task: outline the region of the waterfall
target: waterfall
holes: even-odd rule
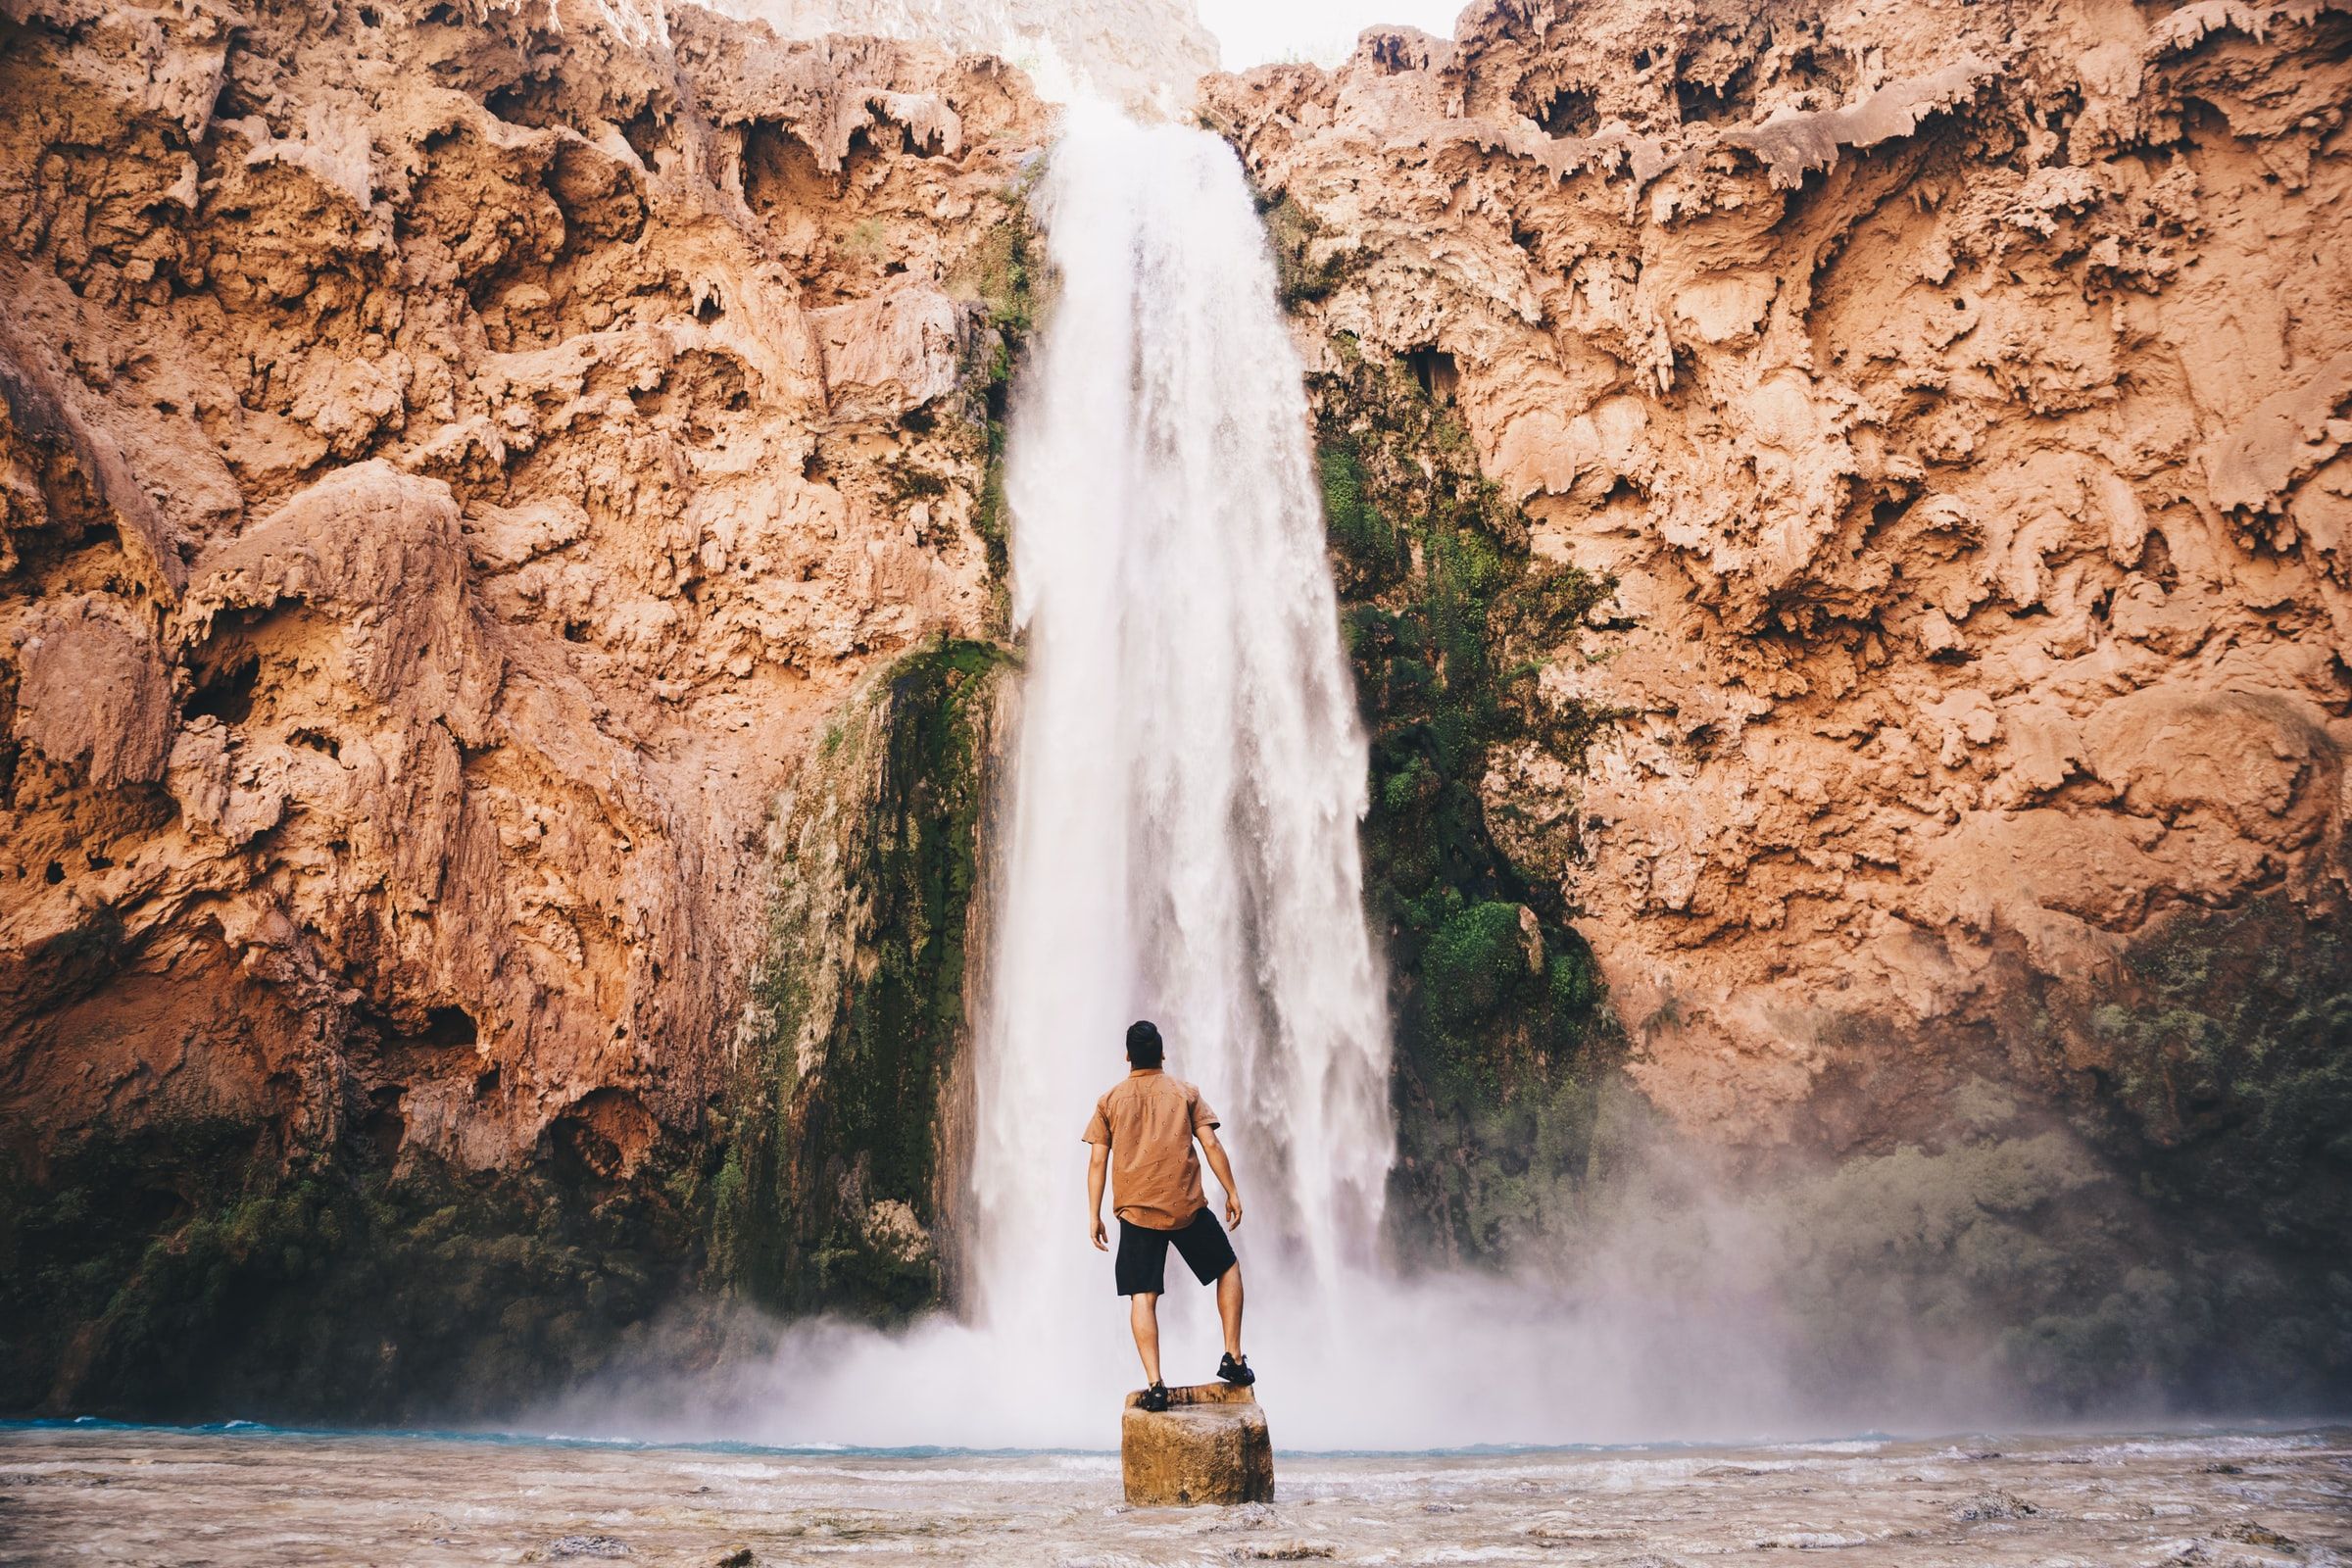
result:
[[[1235,155],[1211,134],[1077,112],[1034,199],[1057,279],[1049,324],[1015,398],[1007,460],[1014,617],[1027,655],[1003,865],[999,940],[979,1047],[973,1271],[982,1320],[1044,1330],[1054,1343],[1129,1357],[1105,1261],[1083,1243],[1084,1124],[1094,1100],[1124,1073],[1124,1028],[1145,1016],[1161,1026],[1171,1072],[1196,1083],[1219,1114],[1248,1210],[1238,1243],[1258,1310],[1301,1309],[1369,1258],[1393,1149],[1385,991],[1362,912],[1357,826],[1366,807],[1367,756],[1328,568],[1300,366],[1278,310],[1273,261]],[[1205,1374],[1172,1355],[1171,1381]]]

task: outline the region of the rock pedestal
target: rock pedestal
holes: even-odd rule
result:
[[[1266,1420],[1250,1390],[1212,1384],[1169,1389],[1170,1407],[1162,1413],[1143,1410],[1140,1392],[1128,1395],[1122,1418],[1122,1467],[1126,1501],[1133,1506],[1226,1504],[1272,1501],[1274,1488],[1271,1445]]]

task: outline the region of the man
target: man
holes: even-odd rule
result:
[[[1218,1119],[1195,1087],[1162,1071],[1163,1045],[1154,1023],[1138,1020],[1126,1034],[1129,1074],[1100,1100],[1083,1138],[1091,1148],[1089,1178],[1090,1238],[1098,1250],[1108,1250],[1102,1207],[1107,1174],[1121,1235],[1114,1267],[1117,1293],[1130,1298],[1131,1327],[1148,1382],[1142,1403],[1146,1410],[1166,1410],[1169,1396],[1160,1375],[1156,1301],[1163,1292],[1166,1253],[1171,1242],[1202,1285],[1214,1282],[1226,1348],[1217,1376],[1231,1386],[1250,1386],[1255,1377],[1240,1348],[1244,1292],[1237,1258],[1226,1234],[1206,1204],[1194,1142],[1197,1138],[1225,1193],[1226,1224],[1238,1228],[1243,1210],[1226,1153],[1217,1139]]]

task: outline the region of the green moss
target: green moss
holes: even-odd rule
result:
[[[1703,1153],[1683,1154],[1594,1188],[1597,1207],[1551,1238],[1557,1256],[1580,1256],[1609,1246],[1617,1268],[1649,1279],[1702,1278],[1718,1297],[1768,1304],[1775,1341],[1795,1383],[1831,1405],[1967,1368],[1979,1397],[2055,1415],[2141,1410],[2157,1395],[2185,1408],[2236,1412],[2268,1406],[2324,1407],[2352,1393],[2352,1282],[2287,1269],[2243,1241],[2183,1223],[2101,1150],[2011,1104],[2009,1114],[1932,1147],[1912,1145],[1810,1166],[1789,1160],[1733,1172],[1709,1167]],[[1663,1148],[1653,1131],[1636,1141]]]
[[[1767,1304],[1777,1347],[1800,1386],[1825,1397],[1871,1396],[1965,1366],[1986,1399],[2054,1415],[2144,1410],[2151,1400],[2214,1412],[2328,1407],[2352,1397],[2352,1271],[2343,1261],[2352,1167],[2345,1157],[2343,997],[2352,989],[2338,931],[2278,897],[2231,910],[2185,910],[2133,946],[2106,996],[2086,1005],[2077,981],[2020,1001],[2018,1021],[1978,1041],[1997,1081],[1964,1081],[1914,1113],[1912,1142],[1817,1158],[1793,1150],[1721,1168],[1614,1096],[1618,1126],[1595,1128],[1595,1170],[1526,1256],[1572,1262],[1606,1250],[1614,1271],[1642,1280],[1701,1279],[1715,1296]],[[1849,1019],[1820,1029],[1842,1060],[1963,1059],[1967,1044]],[[1495,1196],[1443,1170],[1433,1184],[1461,1203],[1466,1222],[1498,1213]]]
[[[950,294],[977,305],[981,319],[962,377],[977,399],[974,416],[982,437],[983,479],[973,520],[1000,591],[1000,612],[1008,560],[1008,520],[1004,485],[1007,409],[1014,370],[1036,326],[1040,306],[1037,233],[1027,206],[1027,180],[999,193],[1006,215],[988,230],[965,263],[947,281]]]
[[[1267,236],[1277,267],[1278,297],[1285,309],[1294,310],[1302,305],[1322,301],[1368,265],[1372,254],[1363,247],[1335,247],[1326,242],[1324,224],[1287,193],[1268,206],[1260,202]]]
[[[1319,470],[1327,534],[1344,602],[1343,630],[1371,740],[1371,810],[1363,830],[1368,910],[1390,953],[1400,1160],[1390,1203],[1406,1250],[1492,1259],[1570,1198],[1583,1167],[1597,1061],[1615,1050],[1616,1037],[1587,947],[1571,928],[1552,873],[1512,864],[1490,830],[1478,791],[1495,747],[1534,742],[1575,766],[1611,713],[1540,702],[1535,675],[1610,586],[1580,571],[1529,556],[1527,519],[1480,472],[1466,429],[1404,367],[1366,359],[1352,340],[1336,340],[1338,371],[1315,379]],[[1534,917],[1536,954],[1522,928],[1523,907]]]
[[[1449,1037],[1492,1019],[1503,1006],[1517,1001],[1531,974],[1517,904],[1492,902],[1474,905],[1449,917],[1425,943],[1420,976],[1430,1019]]]
[[[2119,984],[2097,1004],[2082,1008],[2071,991],[2053,986],[2045,998],[2053,1057],[2095,1060],[2077,1086],[2075,1123],[2117,1169],[2129,1173],[2168,1243],[2150,1258],[2161,1262],[2179,1310],[2168,1336],[2167,1383],[2181,1387],[2332,1388],[2352,1395],[2352,1269],[2345,1266],[2344,1238],[2352,1233],[2352,942],[2337,919],[2314,914],[2276,893],[2230,910],[2181,909],[2129,948]],[[2147,1339],[2141,1293],[2079,1308],[2019,1346],[2053,1370],[2070,1366],[2085,1344],[2106,1344],[2110,1319],[2132,1323],[2132,1337]],[[2091,1048],[2066,1052],[2069,1037]]]
[[[1002,586],[1008,570],[1009,516],[1004,488],[1005,424],[1001,414],[991,414],[985,424],[986,447],[982,488],[974,514],[974,526],[983,543],[993,579]],[[1008,366],[992,373],[992,406],[1001,406],[1010,373]]]
[[[1576,1016],[1588,1012],[1600,998],[1601,984],[1589,951],[1581,951],[1550,956],[1545,966],[1544,977],[1550,1004],[1559,1016]]]
[[[952,488],[949,477],[900,457],[895,457],[883,463],[884,476],[890,498],[894,505],[903,507],[910,503],[944,496]]]
[[[1392,578],[1403,564],[1398,554],[1402,536],[1365,496],[1366,473],[1363,465],[1350,446],[1342,443],[1325,449],[1318,454],[1326,529],[1334,551],[1348,560],[1378,569],[1383,577]]]
[[[637,1183],[582,1179],[552,1150],[525,1170],[502,1175],[459,1173],[412,1150],[396,1168],[342,1144],[283,1159],[263,1128],[217,1117],[171,1120],[91,1136],[0,1175],[0,1408],[172,1418],[244,1417],[373,1421],[463,1418],[522,1407],[559,1385],[594,1372],[683,1287],[692,1270],[697,1210],[674,1203],[663,1188],[695,1155],[678,1143],[662,1143]]]
[[[968,932],[979,879],[978,852],[989,719],[1004,655],[991,645],[948,642],[904,658],[855,697],[841,723],[846,742],[797,784],[780,824],[785,845],[765,955],[755,982],[755,1031],[733,1086],[733,1123],[713,1186],[712,1257],[719,1276],[765,1303],[792,1310],[838,1309],[890,1319],[938,1303],[945,1286],[937,1250],[875,1228],[876,1205],[901,1204],[927,1230],[938,1224],[941,1120],[963,1033]]]
[[[2320,1249],[2352,1234],[2352,943],[2336,920],[2312,919],[2282,897],[2272,896],[2231,910],[2185,910],[2135,943],[2127,954],[2123,992],[2091,1012],[2089,1030],[2112,1054],[2111,1096],[2120,1117],[2104,1130],[2132,1136],[2132,1156],[2147,1161],[2152,1191],[2171,1203],[2225,1211],[2281,1246]]]

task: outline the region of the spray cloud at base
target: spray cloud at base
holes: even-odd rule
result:
[[[2167,1221],[2069,1130],[2029,1116],[1931,1148],[1744,1171],[1656,1123],[1628,1093],[1607,1108],[1610,1170],[1587,1187],[1588,1213],[1574,1227],[1520,1248],[1514,1272],[1352,1272],[1336,1283],[1337,1311],[1294,1311],[1258,1300],[1248,1336],[1278,1443],[1298,1449],[1426,1449],[1481,1445],[1793,1439],[1887,1432],[1929,1435],[2056,1424],[2328,1416],[2341,1398],[2309,1377],[2327,1317],[2242,1260],[2216,1267],[2216,1252],[2159,1245]],[[1076,1341],[1011,1326],[932,1318],[895,1335],[837,1321],[780,1323],[747,1307],[715,1338],[706,1318],[660,1337],[638,1374],[611,1379],[530,1418],[533,1429],[780,1445],[1103,1447],[1113,1393],[1138,1381],[1121,1314],[1102,1277],[1078,1298],[1095,1320]],[[1163,1349],[1171,1379],[1206,1376],[1217,1352],[1217,1324],[1207,1293],[1179,1289],[1163,1301]]]
[[[2003,1248],[2033,1259],[2047,1246],[1995,1225],[1985,1203],[2073,1204],[2093,1227],[2113,1223],[2122,1208],[2065,1138],[2050,1133],[1931,1156],[1912,1152],[1745,1186],[1627,1105],[1621,1163],[1588,1223],[1512,1273],[1350,1271],[1334,1282],[1335,1309],[1296,1310],[1270,1289],[1255,1298],[1248,1339],[1278,1444],[1298,1449],[1427,1449],[1482,1445],[1695,1441],[2008,1429],[2076,1413],[2021,1382],[2006,1344],[2016,1306],[1980,1278]],[[1115,1395],[1139,1381],[1105,1264],[1076,1300],[1089,1322],[1062,1329],[932,1318],[896,1334],[837,1321],[780,1323],[745,1308],[717,1363],[611,1380],[531,1418],[534,1428],[662,1439],[795,1445],[1104,1447]],[[1209,1294],[1180,1286],[1162,1300],[1163,1351],[1171,1381],[1206,1378],[1219,1342]],[[2152,1385],[2100,1402],[2101,1419],[2165,1414],[2167,1396]],[[711,1325],[699,1320],[675,1336],[684,1359],[707,1353]]]

